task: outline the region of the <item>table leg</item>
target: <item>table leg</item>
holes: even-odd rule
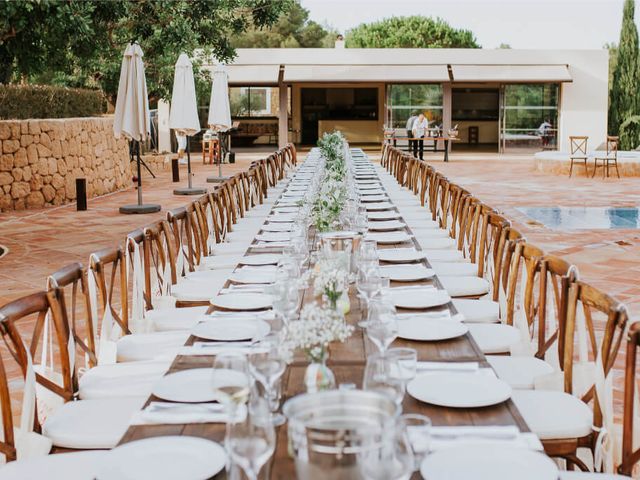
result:
[[[449,152],[449,141],[450,140],[446,139],[444,141],[444,162],[448,162]]]

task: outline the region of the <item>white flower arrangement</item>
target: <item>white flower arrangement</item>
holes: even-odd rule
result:
[[[342,294],[348,289],[349,283],[349,278],[348,265],[342,257],[334,258],[322,258],[316,263],[313,274],[314,278],[314,294],[318,296],[322,295],[334,306]]]
[[[343,316],[335,310],[322,308],[316,302],[303,306],[300,316],[300,320],[289,323],[284,332],[282,343],[283,350],[292,353],[296,349],[302,349],[311,362],[321,362],[326,354],[329,343],[337,341],[342,342],[346,341],[355,329],[346,323]]]

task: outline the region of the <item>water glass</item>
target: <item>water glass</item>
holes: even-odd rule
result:
[[[359,455],[358,462],[361,475],[368,480],[409,480],[414,470],[414,459],[406,428],[402,422],[398,421],[395,425],[383,429],[383,435],[380,443],[376,445],[373,439],[364,444],[363,453]]]
[[[417,351],[411,348],[398,347],[394,348],[391,348],[386,351],[385,356],[394,360],[397,361],[399,369],[398,376],[404,380],[407,383],[415,377],[417,372]]]
[[[380,354],[372,354],[367,359],[363,382],[363,389],[378,392],[388,397],[399,406],[403,400],[405,392],[405,382],[398,374],[399,366],[396,360],[385,357]]]
[[[358,292],[363,299],[367,313],[369,310],[369,305],[372,300],[380,290],[380,286],[381,278],[377,269],[371,269],[367,270],[359,269],[356,279],[356,287]],[[365,319],[363,310],[363,317],[358,325],[363,328],[367,327],[367,322]]]
[[[239,406],[247,402],[250,390],[250,380],[247,359],[243,354],[228,352],[218,354],[214,360],[211,379],[211,383],[214,394],[217,401],[226,407],[231,422],[235,419]]]
[[[414,457],[414,471],[418,471],[422,462],[429,452],[430,446],[431,427],[432,425],[430,418],[426,416],[418,414],[405,414],[400,416],[400,421],[403,422],[405,427]]]

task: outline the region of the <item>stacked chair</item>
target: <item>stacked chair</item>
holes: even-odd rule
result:
[[[619,466],[619,472],[628,476],[640,456],[632,435],[638,435],[635,387],[635,353],[640,333],[636,324],[629,330],[629,319],[624,305],[591,285],[581,281],[576,267],[528,242],[507,219],[480,201],[464,188],[450,181],[431,166],[389,145],[384,145],[380,165],[387,171],[385,185],[435,270],[475,341],[499,377],[511,385],[514,390],[512,398],[524,420],[541,440],[549,456],[565,460],[568,469],[613,471],[612,462]],[[624,434],[615,427],[613,416],[612,368],[624,340],[628,344],[625,390]],[[561,478],[623,478],[618,476],[568,471]],[[622,448],[622,458],[616,458],[616,452],[607,453],[616,442],[611,441],[616,435]]]
[[[172,360],[188,338],[190,329],[206,312],[209,301],[221,288],[260,227],[264,217],[287,182],[287,172],[296,167],[296,149],[290,144],[265,159],[253,162],[247,171],[236,174],[209,193],[182,208],[168,211],[167,218],[130,232],[120,244],[91,253],[86,269],[79,262],[69,265],[49,275],[45,290],[0,306],[0,332],[10,355],[0,359],[0,398],[4,436],[0,448],[8,465],[1,470],[7,478],[29,478],[29,465],[44,464],[53,472],[89,470],[101,450],[115,447],[128,427],[132,414],[140,409],[150,394],[154,382],[167,372]],[[20,423],[16,425],[12,411],[12,389],[7,374],[7,362],[16,362],[25,380]],[[62,455],[44,455],[69,450],[75,453]],[[34,463],[12,461],[35,457]]]

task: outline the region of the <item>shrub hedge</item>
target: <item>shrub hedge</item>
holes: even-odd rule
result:
[[[42,85],[26,85],[0,84],[0,119],[56,118],[86,117],[100,115],[106,112],[107,102],[101,91],[94,90]]]

